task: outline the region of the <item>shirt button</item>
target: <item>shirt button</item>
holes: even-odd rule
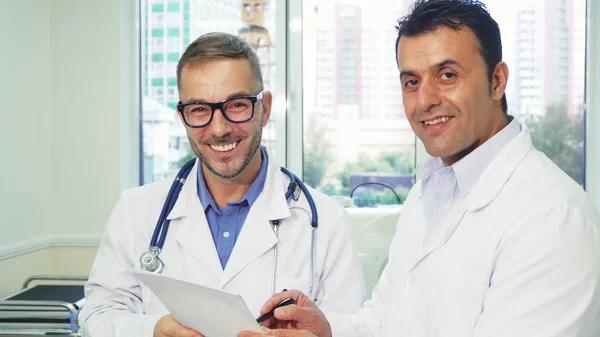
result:
[[[230,236],[230,233],[226,231],[226,232],[223,233],[223,235],[226,239],[227,238]]]

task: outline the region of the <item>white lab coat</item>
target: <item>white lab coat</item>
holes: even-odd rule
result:
[[[164,275],[241,295],[253,314],[258,317],[260,309],[272,295],[273,247],[279,245],[276,284],[276,291],[280,292],[283,288],[308,291],[310,275],[309,267],[311,248],[310,208],[303,194],[298,201],[287,202],[284,195],[289,180],[270,159],[264,188],[252,206],[225,269],[221,265],[197,191],[197,175],[198,161],[189,176],[173,209],[168,216],[171,221],[169,231],[160,257],[165,264]],[[109,219],[85,289],[86,301],[79,319],[84,336],[94,337],[125,336],[152,336],[155,322],[168,312],[155,295],[135,278],[129,270],[140,268],[139,257],[147,249],[159,215],[172,181],[168,179],[123,192]],[[319,223],[317,234],[313,299],[323,308],[337,311],[352,312],[358,309],[365,297],[361,269],[353,246],[349,217],[343,208],[332,199],[309,188],[318,209]],[[269,220],[282,219],[277,240]]]
[[[494,158],[470,193],[456,204],[442,220],[428,241],[423,244],[425,222],[420,182],[416,184],[410,193],[400,215],[389,255],[389,262],[370,300],[355,314],[326,313],[336,337],[380,336],[387,337],[464,337],[468,336],[485,337],[499,336],[524,337],[595,337],[600,336],[600,230],[598,214],[581,188],[543,154],[533,148],[528,128],[523,127],[522,131]]]

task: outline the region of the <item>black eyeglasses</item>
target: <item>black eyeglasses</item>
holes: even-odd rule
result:
[[[216,108],[221,111],[226,120],[233,123],[243,123],[252,119],[254,114],[255,107],[255,103],[263,98],[263,90],[254,96],[244,96],[234,97],[217,103],[199,102],[193,102],[182,104],[180,101],[177,105],[177,109],[181,114],[186,125],[193,128],[200,128],[208,125],[212,121]]]

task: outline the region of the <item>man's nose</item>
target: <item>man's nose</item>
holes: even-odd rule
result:
[[[420,111],[429,111],[433,108],[440,105],[442,100],[441,100],[439,88],[432,80],[427,80],[422,82],[420,86],[418,91],[417,106]]]
[[[209,132],[213,134],[216,137],[222,137],[231,132],[232,131],[232,127],[231,123],[225,118],[222,109],[215,109],[214,111],[213,118],[211,122],[208,126],[209,128]]]

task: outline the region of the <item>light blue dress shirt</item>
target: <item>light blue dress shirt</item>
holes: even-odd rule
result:
[[[491,138],[453,165],[445,167],[439,157],[432,157],[417,167],[416,172],[417,180],[422,180],[422,188],[423,209],[426,225],[424,244],[443,218],[460,198],[465,198],[472,188],[477,182],[487,166],[500,151],[514,138],[521,132],[521,126],[512,116],[508,117],[512,119],[510,123]]]
[[[255,180],[246,192],[243,198],[237,201],[228,203],[226,208],[222,208],[217,205],[207,187],[203,174],[202,165],[198,170],[198,193],[200,201],[204,208],[207,220],[223,270],[225,268],[242,227],[247,217],[249,210],[262,191],[266,180],[268,161],[267,153],[265,148],[261,147],[262,164],[258,174]]]

